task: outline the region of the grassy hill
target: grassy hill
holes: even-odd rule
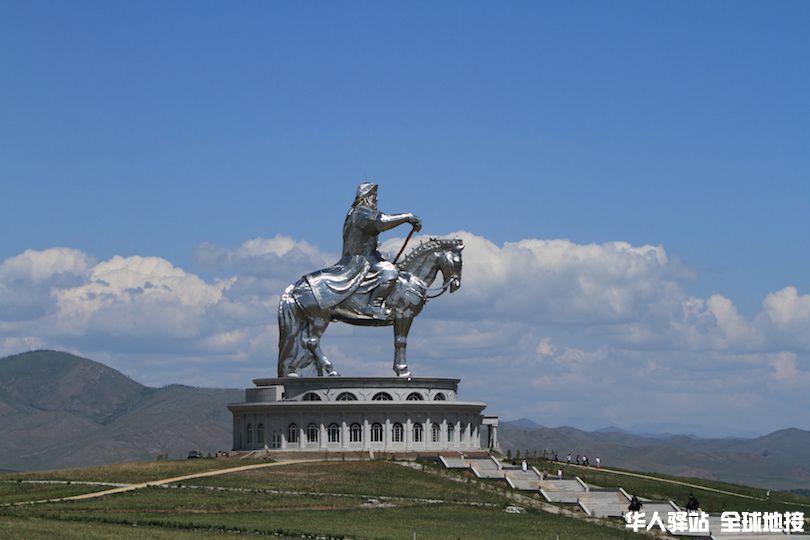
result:
[[[225,404],[243,399],[243,391],[227,389],[203,389],[174,385],[162,388],[147,387],[100,363],[58,351],[36,351],[0,359],[0,455],[0,469],[29,470],[70,467],[152,458],[161,453],[176,457],[184,456],[191,448],[208,452],[231,449],[231,418]]]
[[[625,530],[621,521],[592,519],[570,505],[551,506],[534,494],[515,495],[503,481],[474,479],[468,472],[448,471],[433,464],[384,461],[339,461],[279,464],[235,459],[138,462],[41,473],[0,474],[0,537],[5,538],[190,538],[221,538],[241,535],[298,538],[413,539],[492,539],[537,538],[618,539],[639,537]],[[682,485],[695,479],[660,477],[628,477],[619,472],[582,467],[570,472],[604,488],[621,486],[640,497],[681,499],[694,489],[705,510],[805,511],[810,510],[810,498],[774,492],[770,501],[761,500],[762,489],[700,480],[701,488],[688,488]],[[110,488],[93,482],[124,484],[153,483],[151,487],[84,500],[9,506],[13,503],[97,492]],[[156,484],[162,479],[213,471],[225,474]],[[524,513],[506,513],[506,507],[516,505],[524,509]],[[262,467],[241,471],[229,470],[242,465]]]
[[[468,481],[462,474],[448,474],[429,464],[418,469],[387,461],[334,462],[292,464],[199,479],[86,500],[18,506],[0,506],[0,538],[49,538],[57,531],[60,538],[181,538],[195,534],[213,538],[231,537],[235,534],[289,538],[363,538],[411,540],[415,532],[417,539],[568,538],[627,539],[636,537],[619,526],[555,515],[527,507],[522,514],[505,513],[506,507],[515,504],[505,487]],[[131,482],[153,480],[217,468],[244,465],[246,461],[223,459],[122,464],[88,469],[0,476],[0,504],[97,491],[105,487],[75,483],[80,481]],[[30,480],[71,481],[71,484],[28,484]]]

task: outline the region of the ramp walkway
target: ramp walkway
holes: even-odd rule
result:
[[[521,470],[523,469],[510,469],[504,470],[504,477],[508,484],[514,489],[522,491],[531,491],[536,492],[541,488],[542,476],[533,466],[526,471]]]
[[[602,488],[589,487],[589,490],[581,494],[577,502],[582,509],[588,516],[605,518],[610,517],[623,517],[632,498],[622,489]]]
[[[577,504],[581,495],[587,492],[587,486],[578,478],[573,479],[549,479],[543,480],[539,492],[549,502],[573,504]]]

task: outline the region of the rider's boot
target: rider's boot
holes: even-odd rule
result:
[[[377,286],[371,293],[367,305],[360,308],[360,312],[375,319],[382,320],[387,319],[391,310],[384,307],[384,303],[387,297],[393,288],[393,281],[385,281]]]
[[[364,315],[368,316],[372,318],[380,320],[384,320],[388,318],[389,311],[381,305],[375,305],[373,302],[360,308],[360,312]]]

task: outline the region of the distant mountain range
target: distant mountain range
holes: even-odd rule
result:
[[[233,389],[206,389],[175,385],[159,388],[147,387],[102,364],[66,353],[53,351],[35,351],[0,359],[0,469],[23,470],[54,469],[156,458],[157,454],[166,453],[171,457],[185,456],[190,449],[199,449],[205,453],[231,449],[232,420],[225,404],[243,400],[244,391]]]
[[[204,453],[231,449],[232,420],[226,404],[243,400],[243,390],[196,388],[178,385],[149,388],[98,362],[58,351],[35,351],[0,359],[0,469],[21,470],[55,469],[154,458],[163,452],[172,457],[183,457],[194,448]],[[641,436],[614,427],[590,432],[569,427],[547,428],[526,419],[501,423],[499,438],[503,452],[556,450],[562,460],[569,453],[587,455],[593,462],[598,455],[605,465],[637,470],[720,480],[777,489],[810,489],[810,432],[789,428],[756,438],[702,438],[680,435]]]
[[[700,438],[682,435],[664,435],[646,436],[636,435],[617,428],[588,432],[570,427],[546,428],[526,419],[513,422],[502,422],[499,428],[499,439],[503,451],[542,452],[546,449],[549,453],[556,451],[560,459],[565,460],[568,453],[586,455],[593,465],[597,456],[601,458],[603,465],[635,470],[725,481],[776,489],[810,489],[810,431],[789,428],[756,438]]]

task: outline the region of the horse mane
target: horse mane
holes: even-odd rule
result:
[[[462,243],[462,239],[442,239],[431,237],[429,240],[421,242],[409,252],[403,260],[398,266],[403,269],[408,269],[410,264],[411,264],[416,260],[431,252],[450,247],[454,247]]]

